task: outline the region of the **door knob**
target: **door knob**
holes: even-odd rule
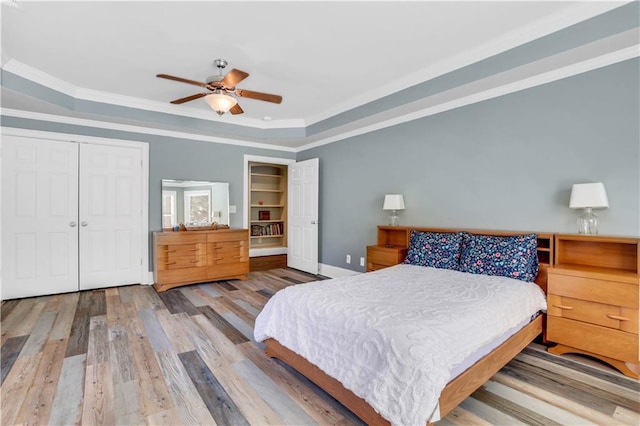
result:
[[[81,224],[81,226],[85,227],[89,224],[85,221],[82,221]]]
[[[316,222],[317,221],[313,220],[312,219],[311,224],[316,224]]]
[[[78,224],[74,221],[71,221],[69,224],[70,227],[76,227],[77,225]]]

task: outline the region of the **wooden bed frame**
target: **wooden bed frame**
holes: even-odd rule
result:
[[[539,335],[543,332],[544,315],[540,315],[534,320],[447,384],[440,396],[439,401],[441,419],[445,416],[502,368]],[[265,340],[267,356],[279,359],[292,367],[322,388],[369,425],[389,425],[390,422],[377,413],[366,401],[344,387],[339,381],[323,372],[321,369],[281,344],[276,340],[272,338]],[[538,234],[538,254],[541,266],[536,283],[546,292],[546,268],[553,258],[552,234]],[[488,231],[441,228],[429,228],[391,227],[391,231],[403,231],[407,233],[406,242],[408,246],[408,237],[410,230],[417,230],[431,232],[454,232],[465,231],[476,234],[501,236],[520,235],[526,232]],[[379,227],[379,245],[381,241],[380,229],[385,227]]]

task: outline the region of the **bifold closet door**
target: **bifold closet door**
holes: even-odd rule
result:
[[[2,273],[1,292],[2,300],[129,284],[140,283],[142,276],[142,154],[139,149],[120,146],[102,145],[9,136],[4,136],[2,142],[2,166],[1,269]]]
[[[78,149],[77,144],[11,136],[2,136],[2,249],[2,300],[36,295],[78,291]]]
[[[79,264],[80,268],[80,289],[86,289],[140,283],[142,263],[141,231],[142,227],[142,155],[140,149],[99,145],[80,144],[79,218],[80,222],[79,238],[80,242]]]

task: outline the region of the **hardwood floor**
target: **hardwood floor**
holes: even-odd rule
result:
[[[192,285],[157,294],[151,286],[131,286],[2,302],[1,311],[1,424],[211,424],[227,425],[304,424],[362,424],[349,411],[292,369],[265,356],[261,345],[253,340],[253,321],[270,296],[283,287],[319,278],[289,269],[250,273],[249,280]],[[532,344],[438,424],[444,425],[495,424],[499,425],[528,424],[534,425],[635,424],[640,423],[640,386],[638,382],[582,357],[549,355],[540,344]]]

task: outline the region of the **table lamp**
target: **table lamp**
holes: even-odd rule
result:
[[[599,223],[598,218],[591,209],[598,208],[609,208],[608,198],[603,183],[597,183],[593,183],[573,184],[570,199],[570,208],[575,209],[584,209],[577,219],[578,233],[583,234],[595,235],[598,234],[598,227]]]
[[[390,220],[390,225],[395,226],[399,226],[399,216],[398,211],[405,209],[404,199],[402,194],[386,194],[384,199],[383,210],[392,210],[392,213],[389,218]]]

